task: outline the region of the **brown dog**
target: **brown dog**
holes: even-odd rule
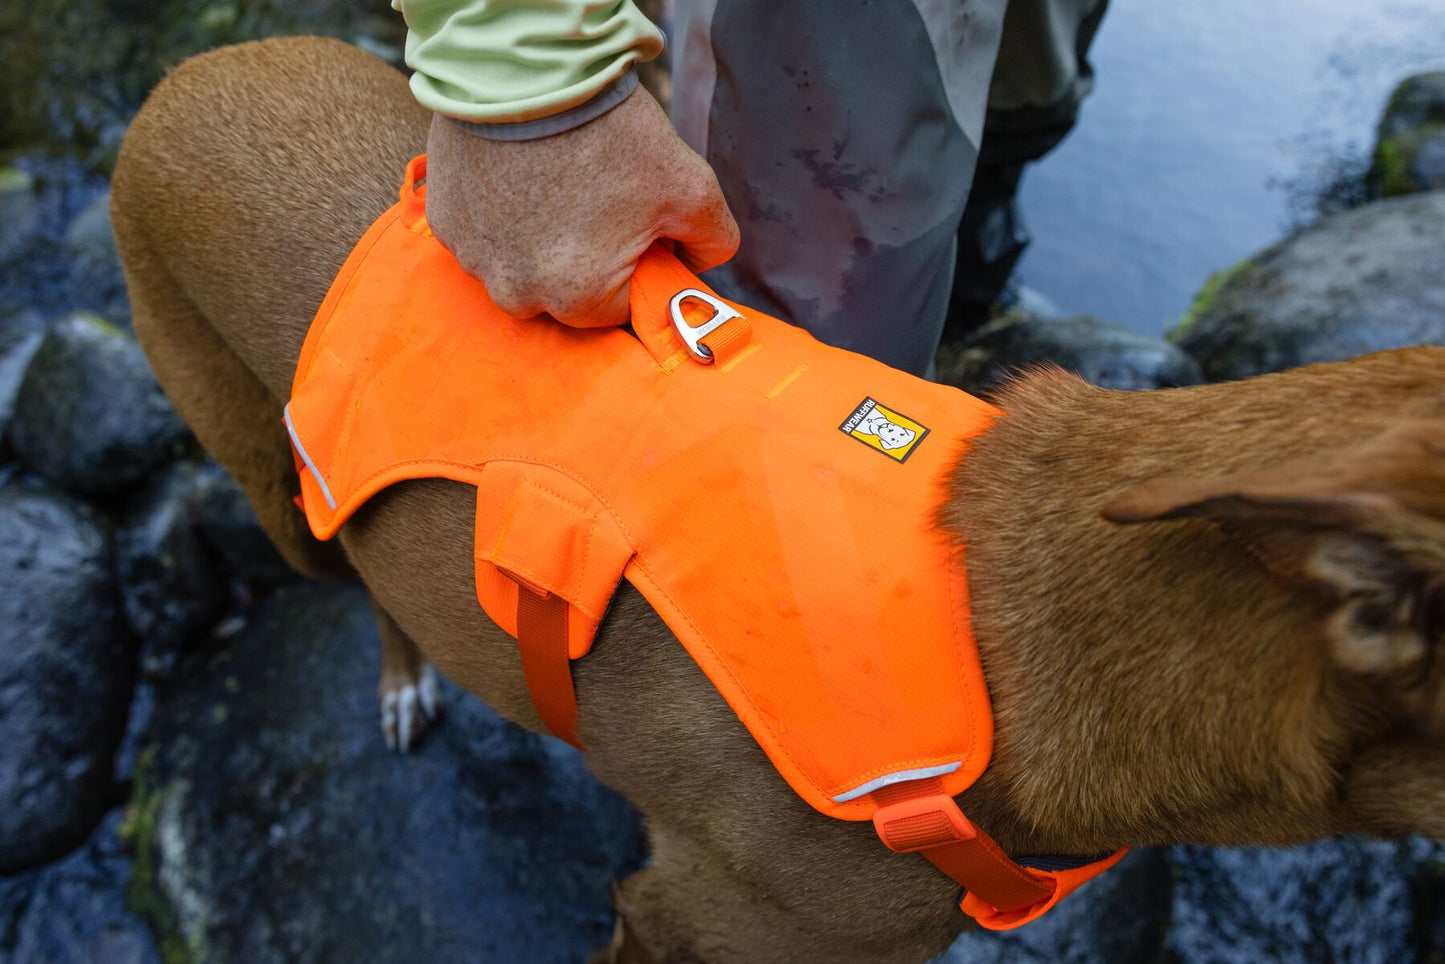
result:
[[[1419,348],[1226,385],[1139,394],[1107,392],[1053,370],[1011,384],[999,402],[1008,412],[961,466],[939,524],[968,538],[974,621],[998,723],[994,763],[959,804],[1011,853],[1095,854],[1128,845],[1183,841],[1282,844],[1350,832],[1445,837],[1445,661],[1434,659],[1445,635],[1445,350]],[[356,571],[371,590],[388,648],[384,692],[420,682],[425,657],[511,719],[538,730],[514,642],[486,619],[473,592],[473,491],[445,480],[399,484],[376,498],[341,533],[341,553],[312,539],[291,500],[298,486],[281,414],[308,323],[351,246],[395,197],[399,171],[425,145],[427,118],[396,71],[338,42],[299,38],[224,49],[184,63],[153,94],[131,127],[115,173],[113,211],[140,339],[165,389],[206,447],[235,475],[286,559],[306,574]],[[624,587],[591,654],[574,665],[582,736],[594,771],[647,815],[652,863],[617,886],[616,960],[922,961],[944,950],[968,920],[956,909],[956,885],[920,857],[887,853],[869,827],[818,816],[789,789],[715,690],[640,597]]]

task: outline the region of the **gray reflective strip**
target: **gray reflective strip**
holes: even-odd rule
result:
[[[283,419],[292,443],[319,486],[323,495],[331,509],[335,510],[337,506],[323,477],[314,464],[301,441],[290,416],[288,404],[283,410]]]
[[[540,139],[574,129],[600,116],[619,104],[636,90],[639,80],[636,69],[629,69],[622,77],[610,83],[588,101],[560,113],[527,121],[513,122],[481,122],[450,118],[469,132],[486,139],[506,141],[524,141]]]
[[[833,797],[834,802],[844,803],[858,798],[883,787],[898,783],[945,775],[953,772],[961,766],[961,760],[950,763],[929,767],[899,771],[871,780],[854,789]]]

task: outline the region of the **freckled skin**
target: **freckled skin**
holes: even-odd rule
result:
[[[959,806],[1012,853],[1092,854],[1142,842],[1288,843],[1348,832],[1445,836],[1445,659],[1428,660],[1445,628],[1445,350],[1420,348],[1231,384],[1146,393],[1107,392],[1052,369],[1009,384],[998,401],[1008,415],[976,442],[954,477],[938,525],[966,544],[973,620],[997,721],[995,761]],[[186,62],[158,87],[128,132],[114,176],[113,213],[140,340],[165,390],[205,446],[233,473],[288,562],[307,574],[360,574],[376,602],[391,663],[406,680],[416,652],[517,723],[539,731],[513,641],[487,620],[476,600],[472,568],[473,490],[444,480],[402,483],[379,495],[346,526],[337,545],[316,543],[290,500],[299,487],[280,414],[307,327],[334,274],[365,227],[395,199],[399,171],[427,142],[429,121],[396,71],[336,41],[303,38],[226,48]],[[820,817],[791,792],[715,690],[639,595],[623,587],[590,654],[574,665],[581,735],[594,773],[630,798],[648,819],[652,862],[615,888],[620,930],[597,961],[923,962],[943,951],[968,921],[956,910],[957,887],[920,857],[889,854],[868,826]],[[1337,619],[1351,592],[1381,597],[1363,610],[1409,619],[1391,627]],[[669,173],[638,157],[649,179]],[[521,205],[548,203],[517,187]]]
[[[640,256],[658,238],[674,239],[682,259],[697,271],[728,261],[738,246],[738,231],[711,168],[683,143],[652,96],[640,88],[625,101],[591,123],[565,133],[533,141],[496,141],[478,137],[440,115],[433,120],[427,144],[429,163],[427,216],[435,234],[470,272],[483,280],[497,305],[518,318],[545,312],[576,328],[624,324],[628,316],[628,283]]]

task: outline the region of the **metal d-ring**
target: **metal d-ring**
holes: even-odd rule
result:
[[[670,301],[669,310],[675,327],[693,355],[707,364],[713,361],[712,351],[702,343],[702,339],[729,321],[743,317],[741,313],[710,293],[698,289],[690,288],[679,291]],[[702,301],[714,310],[712,317],[698,326],[692,326],[684,317],[681,309],[682,303],[690,299]]]

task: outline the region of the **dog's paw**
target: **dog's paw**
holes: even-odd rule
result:
[[[380,699],[382,733],[388,748],[404,754],[417,740],[428,724],[438,719],[441,711],[441,695],[435,670],[428,664],[423,664],[416,676],[397,679],[383,683]]]

